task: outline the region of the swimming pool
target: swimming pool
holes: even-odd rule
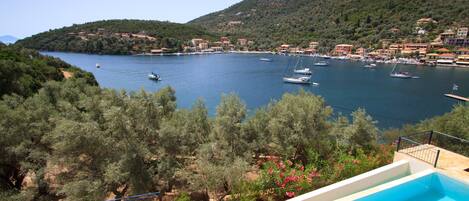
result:
[[[469,185],[438,173],[433,173],[393,187],[367,196],[356,200],[358,201],[469,201]]]

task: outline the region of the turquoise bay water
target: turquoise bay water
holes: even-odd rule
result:
[[[427,201],[465,201],[469,200],[469,184],[463,183],[441,174],[437,173],[431,174],[397,186],[371,195],[357,200],[358,201]]]
[[[331,66],[325,67],[311,67],[314,72],[312,78],[314,82],[319,82],[320,86],[305,86],[283,83],[282,76],[291,72],[298,58],[293,57],[270,55],[236,54],[200,55],[190,56],[117,56],[68,53],[44,52],[49,55],[58,57],[85,70],[93,73],[102,87],[118,89],[155,91],[166,86],[172,86],[176,91],[177,103],[180,108],[189,108],[199,97],[204,100],[209,110],[210,114],[214,114],[222,94],[234,92],[246,103],[250,112],[269,103],[273,99],[278,99],[286,92],[296,92],[302,88],[315,94],[324,97],[327,103],[334,108],[334,112],[348,115],[353,111],[360,107],[365,109],[378,123],[381,128],[398,127],[408,123],[415,123],[430,117],[448,112],[457,101],[446,98],[442,94],[450,92],[454,83],[459,84],[459,90],[455,93],[469,97],[469,69],[432,67],[400,65],[401,70],[409,71],[422,78],[405,80],[388,77],[393,66],[388,64],[378,64],[378,68],[371,70],[362,68],[363,63],[340,60],[329,60]],[[152,71],[160,74],[163,80],[159,82],[150,81],[146,76]],[[310,57],[303,57],[303,64],[310,65],[321,60]],[[265,62],[259,61],[259,57],[266,57],[273,58],[273,62]],[[95,68],[96,63],[101,65],[100,69]],[[286,66],[291,66],[287,71]]]

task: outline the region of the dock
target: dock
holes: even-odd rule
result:
[[[462,101],[468,102],[469,100],[469,98],[464,97],[452,94],[443,94],[447,97],[452,98],[457,100]]]

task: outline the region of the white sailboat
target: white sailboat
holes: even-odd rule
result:
[[[396,63],[390,74],[390,77],[397,78],[406,79],[413,78],[413,76],[408,72],[397,71],[397,73],[395,70],[397,66],[397,65]]]
[[[295,68],[294,73],[299,74],[308,75],[312,75],[312,70],[311,72],[310,68],[305,68],[301,69],[296,69]]]
[[[295,74],[299,74],[302,76],[285,76],[284,75],[283,80],[285,83],[300,84],[307,84],[320,85],[317,83],[311,82],[311,76],[312,72],[309,68],[297,69],[296,69],[299,63],[301,58],[299,58],[295,66],[294,73]]]

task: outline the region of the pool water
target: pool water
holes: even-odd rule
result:
[[[357,200],[359,201],[469,201],[469,185],[438,173],[433,173],[402,184],[368,196]]]

